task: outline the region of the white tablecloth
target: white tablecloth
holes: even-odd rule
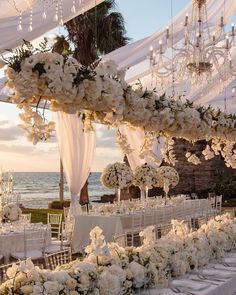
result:
[[[123,229],[121,221],[120,216],[114,216],[88,215],[78,215],[75,219],[74,231],[72,241],[72,252],[76,253],[82,251],[84,247],[90,244],[89,235],[90,231],[96,226],[99,226],[103,231],[103,233],[107,242],[108,242],[112,241],[114,235],[117,234],[121,234],[123,231]]]
[[[12,252],[20,252],[24,251],[24,232],[22,231],[23,232],[15,233],[0,234],[0,254],[4,256],[5,262],[6,263],[10,262],[9,261],[10,255]],[[46,240],[46,245],[49,245],[51,242],[51,232],[52,231],[48,230]],[[41,230],[44,230],[45,226],[44,227],[43,225]],[[40,229],[37,229],[37,231],[39,230],[40,232]],[[34,250],[38,250],[36,249],[31,249]],[[30,233],[30,228],[29,231]]]
[[[96,226],[99,226],[103,231],[103,233],[107,242],[111,242],[114,236],[125,232],[132,227],[132,214],[102,215],[91,213],[89,214],[82,214],[75,217],[75,222],[73,235],[72,242],[72,252],[75,253],[80,252],[90,243],[89,236],[90,231]],[[205,214],[208,209],[208,201],[204,199],[203,200],[196,200],[185,201],[181,206],[181,204],[173,205],[169,205],[152,209],[153,210],[164,210],[169,208],[173,208],[173,215],[169,215],[169,220],[165,219],[165,223],[169,222],[173,219],[178,219],[178,216],[175,216],[175,212],[177,213],[179,207],[181,214],[181,220],[184,219],[184,215],[186,214],[186,210],[185,204],[191,205],[191,211],[189,211],[189,214],[194,217],[201,210],[201,214]],[[142,227],[144,227],[144,217],[145,211],[141,211],[143,212],[137,214],[142,214]],[[199,201],[200,201],[201,205],[199,207]]]

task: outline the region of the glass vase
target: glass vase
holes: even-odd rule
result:
[[[118,203],[120,203],[121,199],[121,190],[122,189],[118,188],[116,190],[116,195]]]
[[[140,189],[140,200],[143,200],[141,201],[145,200],[145,191],[141,186]]]
[[[147,201],[148,195],[149,188],[147,187],[145,187],[145,198]]]

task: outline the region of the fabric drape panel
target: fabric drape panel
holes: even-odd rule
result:
[[[83,125],[81,119],[75,114],[67,114],[63,112],[56,112],[54,115],[54,119],[56,123],[56,130],[58,141],[60,154],[64,169],[67,182],[71,195],[71,202],[70,211],[73,216],[80,214],[79,195],[80,191],[85,183],[89,175],[93,158],[95,152],[96,142],[95,131],[85,132],[83,130]]]
[[[144,143],[145,135],[143,129],[139,128],[134,129],[127,126],[127,125],[124,124],[119,126],[119,130],[122,134],[126,136],[127,138],[128,143],[130,146],[134,151],[127,155],[128,160],[131,168],[134,171],[136,167],[141,165],[145,163],[146,161],[148,164],[149,160],[147,159],[141,159],[139,156],[140,151]],[[153,151],[157,157],[161,160],[162,159],[160,150],[163,146],[164,142],[162,139],[159,144],[155,138],[153,145]]]
[[[0,0],[0,35],[1,39],[0,48],[0,53],[4,52],[8,49],[14,48],[21,45],[23,39],[31,41],[37,38],[51,30],[59,26],[58,22],[53,21],[55,14],[56,1],[48,1],[36,0],[32,1],[20,0],[15,1],[16,4],[14,8],[14,1],[4,0]],[[105,0],[83,0],[80,4],[76,3],[76,11],[72,13],[71,8],[73,4],[73,0],[69,0],[65,1],[61,1],[62,5],[63,17],[63,21],[64,23],[82,13],[90,9],[104,1]],[[30,15],[31,3],[33,3],[33,25],[32,23],[33,30],[30,32],[28,32],[29,22]],[[19,12],[22,11],[22,31],[17,31],[17,26],[19,22]],[[46,15],[46,19],[42,19],[42,15],[44,10],[44,4],[45,2]]]
[[[166,26],[165,26],[150,36],[127,45],[120,48],[104,56],[104,58],[113,60],[122,68],[126,68],[131,67],[147,59],[150,53],[150,47],[151,45],[155,51],[159,48],[159,40],[162,39],[163,43],[163,47],[165,47],[165,42]],[[216,1],[218,0],[208,0],[207,2],[208,20],[210,25],[213,24],[216,26],[219,24],[220,18],[224,13],[224,20],[226,23],[230,22],[232,17],[235,13],[236,7],[236,1],[234,0]],[[190,20],[192,13],[192,3],[189,3],[178,15],[174,17],[173,22],[174,31],[173,42],[175,44],[180,41],[184,38],[184,29],[183,22],[185,18],[186,14],[188,14]],[[171,27],[171,21],[167,26]]]

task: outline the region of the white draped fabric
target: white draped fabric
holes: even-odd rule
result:
[[[123,124],[119,126],[119,131],[124,135],[127,137],[127,141],[133,151],[133,152],[129,153],[127,156],[131,169],[134,171],[136,167],[141,165],[145,163],[145,162],[149,162],[149,160],[140,158],[139,154],[144,143],[145,135],[143,129],[139,128],[133,129],[135,128],[131,128],[124,124]],[[156,138],[154,141],[152,150],[157,157],[161,160],[162,159],[160,150],[163,146],[164,142],[162,138],[159,144]]]
[[[126,68],[131,67],[147,59],[149,55],[150,51],[150,46],[152,46],[154,50],[159,48],[159,40],[162,39],[164,48],[165,43],[166,26],[165,26],[150,36],[135,42],[122,47],[106,55],[105,54],[105,58],[111,59],[115,61],[122,68]],[[218,0],[207,0],[207,4],[208,18],[209,24],[214,24],[214,26],[219,23],[221,16],[224,15],[224,20],[226,23],[230,22],[232,17],[235,13],[236,9],[236,1],[234,0],[216,1]],[[173,43],[175,44],[184,38],[184,29],[183,22],[187,13],[191,19],[192,11],[192,0],[176,17],[175,17],[173,21],[174,33]],[[168,24],[171,29],[171,22]]]
[[[58,27],[60,19],[60,10],[58,13],[58,21],[53,21],[56,11],[56,5],[57,1],[27,0],[0,0],[0,37],[1,41],[0,46],[0,53],[3,53],[7,49],[12,49],[22,44],[22,39],[29,41],[31,41],[37,38],[51,30]],[[62,11],[62,15],[63,23],[90,9],[104,1],[105,0],[86,0],[76,1],[75,12],[72,12],[73,0],[68,0],[66,1],[61,1],[62,8],[58,8]],[[30,15],[30,10],[33,9],[32,28],[34,29],[30,32],[28,31]],[[22,10],[22,31],[17,31],[17,27],[19,22],[19,15]],[[42,19],[44,8],[45,4],[46,19]]]
[[[150,73],[148,60],[147,59],[150,53],[150,45],[155,50],[159,48],[159,40],[163,40],[163,48],[166,46],[165,41],[166,27],[163,27],[155,33],[148,37],[118,49],[106,55],[104,58],[115,60],[120,68],[129,68],[127,79],[128,83],[135,84],[138,79],[142,82],[143,86],[150,89],[157,88],[155,77]],[[210,103],[217,107],[224,109],[225,105],[225,96],[227,97],[231,96],[231,89],[230,84],[232,80],[223,83],[216,72],[213,72],[213,77],[212,82],[206,85],[193,88],[189,84],[188,82],[184,82],[184,86],[180,85],[181,92],[186,91],[187,98],[192,101],[203,104],[208,104]],[[210,27],[214,25],[214,29],[219,24],[220,18],[223,14],[225,23],[229,23],[236,12],[236,0],[230,0],[220,1],[212,0],[208,0],[207,3],[208,19]],[[173,20],[174,35],[173,40],[174,45],[184,39],[184,31],[183,22],[187,13],[191,19],[192,9],[192,5],[190,2]],[[227,111],[234,112],[236,111],[236,106],[229,103],[226,107]],[[236,47],[235,45],[231,52],[232,58],[236,60]],[[223,94],[221,93],[223,88],[226,88]],[[170,23],[169,26],[171,28]]]
[[[60,154],[67,181],[68,186],[71,194],[71,202],[70,211],[73,216],[75,216],[79,214],[81,210],[78,196],[89,175],[91,168],[92,160],[94,155],[96,144],[96,139],[94,131],[86,132],[83,131],[83,125],[81,119],[77,115],[73,114],[67,114],[63,112],[55,112],[54,119],[56,123],[56,130],[58,141]]]

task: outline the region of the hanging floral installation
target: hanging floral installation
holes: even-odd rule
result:
[[[214,146],[216,141],[220,149],[216,149],[224,158],[228,166],[236,168],[236,154],[233,146],[236,141],[236,115],[227,114],[218,109],[214,109],[210,106],[199,106],[187,100],[168,98],[164,93],[161,97],[154,91],[145,90],[141,85],[130,86],[125,82],[125,70],[119,70],[114,61],[108,60],[101,60],[92,65],[85,67],[68,54],[63,55],[48,51],[46,42],[40,44],[40,49],[34,49],[30,43],[25,41],[24,45],[4,61],[8,66],[5,73],[8,80],[7,85],[12,91],[11,101],[24,111],[21,117],[24,123],[21,127],[27,130],[29,139],[35,143],[40,140],[49,138],[53,128],[53,123],[45,121],[44,114],[38,111],[39,104],[48,104],[51,111],[63,111],[67,113],[83,113],[86,118],[85,122],[92,121],[118,127],[120,123],[125,123],[135,127],[139,127],[157,137],[161,136],[169,138],[169,143],[173,137],[185,139],[192,142],[199,140],[212,141]],[[214,153],[215,149],[211,147]]]

